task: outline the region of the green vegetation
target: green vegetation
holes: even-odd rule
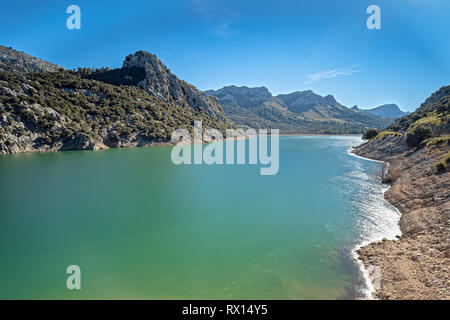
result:
[[[365,133],[363,134],[362,139],[365,140],[370,140],[378,135],[380,131],[376,129],[367,129]]]
[[[372,141],[377,139],[381,139],[387,136],[403,136],[403,134],[398,132],[386,130],[369,129],[363,134],[362,139]]]
[[[447,152],[441,160],[434,165],[435,169],[439,172],[442,172],[446,170],[447,166],[449,166],[450,164],[450,152]]]
[[[32,136],[32,133],[40,136],[34,143],[52,145],[56,143],[69,144],[81,133],[93,139],[113,146],[120,141],[126,142],[135,141],[140,143],[170,140],[173,129],[184,128],[192,132],[194,120],[202,120],[204,127],[216,128],[224,132],[226,128],[236,127],[233,123],[209,115],[201,109],[194,109],[180,106],[170,101],[164,102],[133,85],[115,85],[93,79],[104,79],[112,83],[138,81],[143,71],[136,68],[125,74],[125,70],[111,71],[106,69],[93,71],[87,69],[78,71],[61,70],[54,73],[31,73],[20,75],[0,70],[0,123],[3,130],[19,138],[25,135]],[[6,134],[0,130],[0,145]],[[24,124],[21,132],[17,131],[18,124]],[[32,90],[23,90],[23,86],[30,86]]]
[[[426,125],[433,126],[440,126],[442,123],[443,118],[436,114],[436,112],[431,112],[425,117],[419,119],[412,124],[412,127],[417,126],[422,126]]]
[[[414,126],[425,125],[431,128],[436,127],[444,127],[450,123],[450,95],[443,93],[443,95],[440,99],[436,99],[436,101],[422,104],[416,111],[407,116],[397,119],[394,123],[390,125],[388,129],[394,131],[402,132],[406,132]],[[438,91],[450,90],[448,87],[443,87]]]
[[[145,78],[145,72],[144,68],[134,67],[127,68],[123,68],[110,70],[107,68],[103,68],[95,70],[92,70],[88,68],[80,68],[78,71],[83,78],[97,80],[102,82],[111,84],[116,85],[127,85],[136,86],[139,82]]]
[[[407,134],[406,135],[406,142],[409,146],[417,148],[419,148],[422,142],[427,139],[432,135],[432,132],[430,128],[422,126],[413,126],[411,130],[408,130]]]

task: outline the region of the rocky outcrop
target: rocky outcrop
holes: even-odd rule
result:
[[[0,70],[4,71],[8,71],[16,73],[41,72],[55,72],[62,68],[57,65],[48,62],[37,58],[22,52],[0,45]]]
[[[177,104],[194,109],[201,109],[209,114],[219,118],[224,119],[222,107],[214,97],[210,96],[184,81],[179,79],[154,55],[145,51],[139,51],[134,54],[128,55],[123,63],[123,68],[137,67],[145,69],[145,78],[138,83],[138,87],[142,88],[150,94],[160,99],[165,102],[173,101]]]

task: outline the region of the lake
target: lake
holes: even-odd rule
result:
[[[280,161],[278,175],[261,177],[258,165],[173,165],[170,159],[171,146],[96,151],[74,151],[53,153],[0,155],[0,299],[325,299],[348,299],[364,297],[368,289],[352,253],[355,246],[385,237],[392,238],[398,233],[398,212],[383,200],[382,192],[387,188],[380,183],[379,172],[382,164],[348,154],[352,147],[361,143],[360,136],[280,136]],[[66,285],[66,267],[77,264],[81,269],[81,290],[67,290]]]

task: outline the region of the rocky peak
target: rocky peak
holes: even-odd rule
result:
[[[142,88],[152,95],[164,101],[172,101],[184,107],[189,107],[193,109],[201,109],[210,114],[222,119],[224,118],[222,108],[216,99],[206,94],[184,81],[179,79],[154,55],[145,51],[139,51],[134,54],[128,55],[123,63],[123,68],[129,68],[133,67],[144,68],[145,72],[145,78],[138,83],[138,87]]]
[[[390,110],[394,111],[399,110],[401,109],[397,106],[399,105],[393,104],[385,104],[378,107],[378,108],[382,109],[382,108],[386,110]]]
[[[394,119],[401,117],[409,113],[403,111],[395,104],[385,104],[371,109],[363,110],[371,114],[381,117],[385,118]]]
[[[327,107],[336,107],[340,106],[340,105],[331,94],[323,97],[315,93],[311,90],[307,90],[303,91],[298,91],[288,94],[281,94],[275,97],[289,108],[292,112],[303,112],[309,109],[320,106]]]
[[[325,105],[330,106],[337,106],[339,103],[335,100],[334,96],[330,95],[328,95],[324,97]]]
[[[218,98],[222,102],[230,105],[244,105],[248,107],[256,106],[267,101],[273,100],[273,96],[266,87],[257,87],[251,88],[244,86],[239,87],[234,85],[230,86],[227,86],[217,90],[209,90],[205,92]]]

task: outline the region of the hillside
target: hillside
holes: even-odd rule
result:
[[[22,52],[0,45],[0,71],[8,71],[16,73],[41,72],[41,71],[50,72],[54,72],[58,71],[61,67],[57,65],[48,62],[37,58]]]
[[[239,125],[255,128],[278,128],[284,133],[363,133],[368,127],[385,128],[393,121],[368,114],[359,110],[353,110],[341,105],[330,95],[323,97],[309,90],[273,96],[266,87],[253,88],[232,86],[228,86],[217,90],[209,90],[204,92],[218,98],[224,109],[226,116]]]
[[[392,185],[385,195],[386,200],[398,208],[402,214],[400,221],[401,237],[395,241],[386,240],[368,245],[359,250],[359,255],[365,266],[378,266],[381,270],[381,287],[375,293],[376,297],[383,299],[450,299],[450,285],[447,268],[450,263],[450,113],[450,86],[446,86],[435,92],[414,112],[397,120],[389,127],[389,131],[373,132],[367,137],[369,141],[353,150],[354,154],[373,159],[385,161],[390,165],[383,172],[383,181]]]
[[[428,98],[425,101],[418,109],[409,115],[398,119],[392,123],[389,127],[390,130],[401,132],[407,132],[419,126],[423,127],[427,127],[432,130],[434,135],[439,135],[450,131],[449,124],[449,116],[450,86],[444,86],[434,93]]]
[[[193,120],[202,120],[205,126],[224,130],[235,125],[226,119],[220,106],[215,99],[204,94],[196,88],[168,73],[158,75],[158,83],[147,75],[153,70],[144,64],[129,66],[125,63],[126,67],[114,70],[97,70],[81,69],[76,72],[61,69],[55,72],[37,72],[20,74],[7,71],[0,71],[0,153],[6,153],[84,149],[101,149],[112,147],[142,146],[170,141],[172,131],[177,128],[186,128],[192,131]],[[165,95],[147,89],[141,82],[152,83]],[[152,66],[157,69],[162,68],[168,70],[158,59],[158,63]],[[31,69],[39,67],[27,66]],[[151,55],[145,52],[144,56]]]

